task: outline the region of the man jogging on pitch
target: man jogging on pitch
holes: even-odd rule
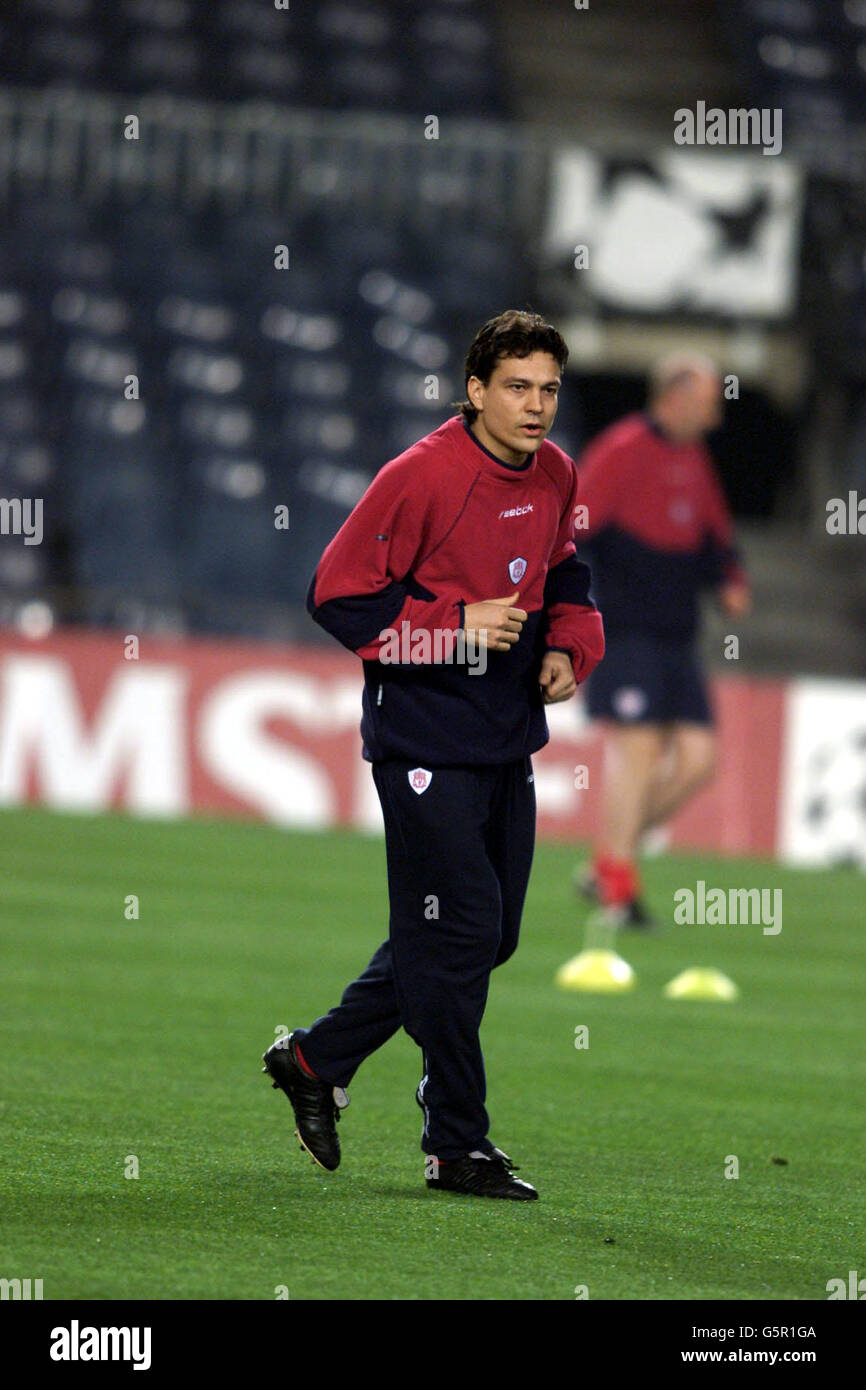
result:
[[[749,583],[735,548],[732,520],[703,437],[722,420],[722,381],[713,361],[691,353],[674,353],[659,362],[651,375],[648,408],[616,422],[592,441],[579,460],[581,504],[587,508],[588,524],[581,532],[581,554],[589,561],[607,629],[607,659],[588,687],[588,710],[605,727],[605,770],[600,823],[592,865],[577,878],[580,890],[598,902],[611,922],[641,928],[653,925],[643,901],[637,860],[641,840],[648,830],[666,823],[714,774],[718,756],[712,708],[696,650],[701,591],[715,587],[725,613],[736,619],[750,607]]]
[[[324,1169],[336,1169],[341,1157],[335,1122],[356,1068],[402,1026],[423,1052],[423,1077],[415,1097],[425,1113],[421,1142],[428,1188],[527,1201],[538,1197],[533,1186],[514,1177],[511,1160],[489,1139],[485,1075],[479,1037],[491,971],[515,951],[534,844],[535,804],[531,756],[549,739],[543,705],[568,699],[603,657],[602,619],[588,596],[589,569],[575,557],[573,539],[577,486],[575,465],[546,435],[552,424],[568,348],[557,331],[536,315],[510,310],[487,322],[466,356],[466,399],[458,414],[384,467],[327,548],[311,585],[307,606],[316,621],[364,661],[362,737],[385,819],[391,933],[328,1015],[270,1046],[264,1068],[292,1101],[300,1143]]]

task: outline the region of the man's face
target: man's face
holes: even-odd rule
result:
[[[721,383],[716,376],[704,372],[690,377],[671,391],[668,406],[668,421],[671,433],[683,441],[695,441],[722,423]]]
[[[539,351],[522,358],[506,357],[497,362],[486,385],[476,377],[471,377],[467,385],[468,398],[480,413],[471,427],[483,445],[503,461],[512,465],[522,464],[527,456],[535,453],[551,427],[556,413],[558,392],[561,380],[559,366],[551,354]]]

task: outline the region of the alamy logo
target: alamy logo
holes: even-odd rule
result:
[[[466,666],[469,675],[485,674],[487,668],[487,648],[481,644],[473,634],[467,635],[463,629],[437,628],[430,630],[422,628],[412,629],[408,620],[403,620],[400,632],[392,628],[383,629],[378,635],[382,645],[379,650],[378,659],[383,664],[425,665],[438,664]]]
[[[134,1370],[148,1370],[151,1365],[151,1327],[108,1327],[80,1326],[79,1321],[74,1319],[68,1327],[59,1326],[52,1329],[51,1334],[50,1358],[57,1361],[132,1361]]]
[[[827,516],[825,525],[828,534],[866,535],[866,497],[860,498],[856,490],[849,490],[846,498],[832,498],[826,503]]]
[[[674,112],[674,141],[679,145],[737,145],[761,145],[763,155],[775,156],[780,153],[782,146],[782,108],[734,108],[727,110],[712,107],[708,109],[706,102],[699,100],[694,111],[688,108],[680,108]]]
[[[43,1279],[0,1278],[0,1301],[10,1300],[15,1301],[43,1300]]]
[[[678,924],[734,925],[743,924],[763,925],[763,934],[776,935],[782,930],[782,890],[732,888],[726,891],[720,888],[707,889],[705,880],[698,880],[695,891],[687,888],[677,889],[674,894],[674,921]]]
[[[39,498],[0,498],[0,535],[23,535],[25,545],[40,545],[43,538],[43,500]]]
[[[833,1278],[828,1281],[825,1287],[828,1295],[828,1301],[837,1300],[853,1300],[862,1301],[866,1300],[866,1278],[858,1278],[857,1270],[849,1270],[847,1288],[844,1278]]]

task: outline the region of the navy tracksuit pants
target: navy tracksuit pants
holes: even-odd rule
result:
[[[323,1080],[345,1088],[362,1062],[402,1026],[423,1051],[425,1120],[421,1148],[445,1161],[476,1150],[490,1152],[484,1066],[479,1037],[491,971],[515,952],[532,859],[535,828],[535,792],[530,758],[503,765],[434,768],[424,791],[414,790],[410,776],[416,764],[397,760],[373,763],[373,776],[384,814],[390,906],[389,936],[373,956],[365,971],[345,990],[340,1004],[306,1030],[295,1030],[306,1062]]]

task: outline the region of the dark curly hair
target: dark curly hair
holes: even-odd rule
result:
[[[540,315],[533,312],[510,309],[489,320],[480,328],[470,347],[465,360],[465,384],[474,376],[487,385],[498,360],[507,357],[526,357],[535,352],[548,352],[557,362],[561,371],[565,368],[569,355],[567,345],[559,332]],[[467,423],[472,424],[479,413],[467,398],[456,404]]]

